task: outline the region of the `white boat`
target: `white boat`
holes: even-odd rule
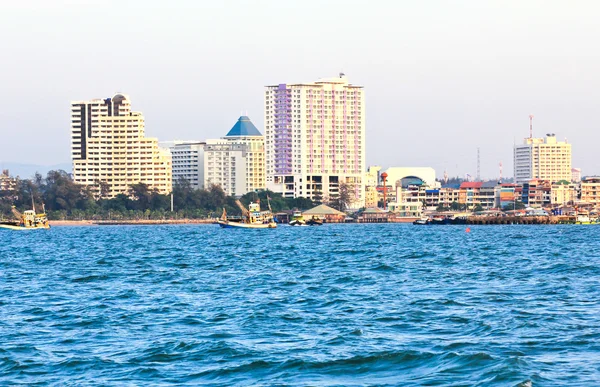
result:
[[[270,208],[270,202],[269,205],[269,210],[265,211],[260,211],[260,201],[255,202],[251,202],[247,210],[238,199],[236,203],[242,212],[242,219],[227,219],[226,209],[223,209],[223,214],[217,222],[221,228],[236,228],[259,229],[277,228],[277,226],[274,220],[272,212]]]
[[[292,220],[290,220],[289,225],[292,226],[304,226],[306,225],[306,221],[303,218],[302,212],[300,211],[294,211],[292,216]]]

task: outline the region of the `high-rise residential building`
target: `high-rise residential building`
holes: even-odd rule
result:
[[[241,116],[225,137],[218,139],[208,139],[204,148],[204,186],[208,187],[213,184],[221,186],[225,193],[232,196],[241,196],[249,192],[265,189],[265,154],[264,137],[247,116]]]
[[[551,182],[555,182],[563,180],[571,181],[572,177],[571,152],[571,145],[566,142],[559,142],[554,134],[549,134],[544,138],[525,138],[523,144],[514,146],[514,170],[515,182],[519,184],[527,182],[533,179],[539,179]]]
[[[189,141],[175,141],[169,147],[172,157],[172,173],[174,185],[181,179],[187,180],[192,188],[197,189],[204,189],[204,148],[207,142]]]
[[[122,193],[127,193],[130,185],[142,182],[164,195],[172,191],[171,158],[169,151],[159,148],[157,139],[145,137],[143,113],[131,111],[130,98],[123,94],[116,94],[111,98],[71,102],[71,123],[73,178],[76,183],[91,186],[101,195],[110,198]]]
[[[267,180],[267,189],[282,193],[286,197],[305,197],[318,200],[334,200],[339,194],[340,184],[346,184],[354,195],[349,208],[359,208],[365,206],[365,103],[363,87],[351,84],[343,73],[339,77],[323,79],[316,82],[265,86],[265,137]]]

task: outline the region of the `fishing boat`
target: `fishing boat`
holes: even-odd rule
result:
[[[289,223],[290,226],[303,226],[307,225],[305,220],[303,218],[301,211],[294,211],[292,215],[292,218]]]
[[[306,220],[306,225],[311,226],[319,226],[323,225],[323,220],[320,219],[315,216],[314,216],[310,219]]]
[[[261,211],[260,206],[260,200],[250,203],[248,209],[238,200],[236,200],[236,204],[242,212],[242,217],[237,219],[228,218],[225,208],[223,209],[223,213],[221,217],[217,222],[221,228],[236,228],[259,229],[276,228],[277,226],[274,219],[270,205],[269,199],[267,198],[269,210],[265,211]]]
[[[49,229],[50,227],[45,211],[41,214],[37,214],[34,205],[32,210],[28,210],[21,213],[13,206],[11,210],[14,216],[17,220],[16,221],[0,222],[0,228],[5,229],[22,231],[23,230],[32,230]]]

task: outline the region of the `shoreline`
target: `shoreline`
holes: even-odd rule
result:
[[[163,225],[186,224],[212,224],[216,221],[212,219],[180,219],[158,220],[149,220],[143,219],[145,220],[50,220],[49,223],[51,227],[72,226],[90,226],[113,225]]]

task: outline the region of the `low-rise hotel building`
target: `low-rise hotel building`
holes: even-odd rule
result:
[[[581,196],[580,198],[581,202],[594,204],[595,205],[600,204],[600,177],[587,177],[582,179],[581,186]]]

